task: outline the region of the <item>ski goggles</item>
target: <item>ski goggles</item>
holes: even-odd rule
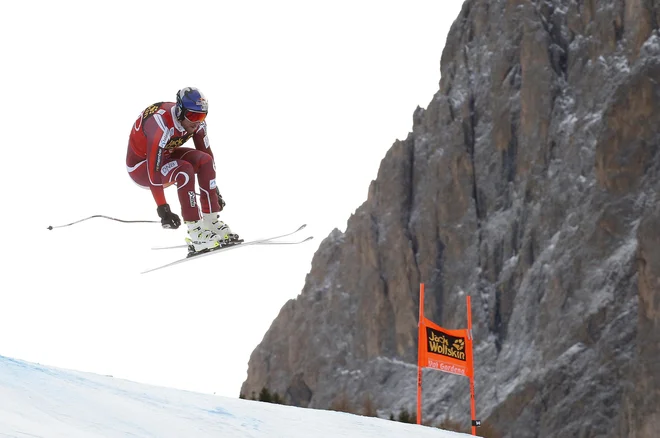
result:
[[[201,123],[205,118],[207,114],[207,113],[202,112],[198,112],[187,110],[184,113],[184,117],[189,121],[195,123]]]

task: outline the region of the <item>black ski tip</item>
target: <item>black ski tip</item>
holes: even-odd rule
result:
[[[297,232],[303,229],[308,225],[306,224],[302,224],[304,225],[300,226],[296,232]]]

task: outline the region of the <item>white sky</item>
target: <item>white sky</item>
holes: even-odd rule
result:
[[[382,419],[329,411],[306,409],[176,390],[145,385],[109,377],[44,367],[0,357],[0,435],[8,437],[59,438],[169,437],[294,438],[398,438],[406,436],[420,438],[466,438],[470,435]]]
[[[418,105],[425,108],[438,88],[440,57],[449,28],[461,9],[462,0],[354,1],[156,1],[81,2],[65,1],[2,2],[0,12],[6,21],[0,29],[4,102],[0,114],[5,123],[1,222],[5,231],[0,292],[0,354],[41,363],[121,377],[141,382],[236,397],[246,376],[248,358],[286,301],[299,295],[317,246],[335,227],[344,231],[347,219],[366,199],[369,182],[375,178],[381,159],[396,139],[404,139],[412,128],[412,113]],[[218,184],[228,205],[222,217],[242,238],[251,239],[289,231],[304,223],[316,240],[301,246],[244,248],[142,276],[138,272],[181,257],[186,251],[151,251],[152,246],[183,243],[185,230],[163,230],[156,224],[123,224],[97,218],[71,227],[48,231],[46,226],[65,224],[97,213],[130,220],[158,220],[151,192],[137,188],[124,170],[128,134],[135,117],[150,103],[174,100],[177,89],[187,86],[198,86],[209,100],[209,135],[216,158]],[[165,190],[169,204],[179,211],[175,187]]]

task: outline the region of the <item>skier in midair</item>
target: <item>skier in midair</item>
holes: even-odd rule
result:
[[[193,252],[201,252],[238,241],[238,235],[233,233],[227,224],[219,220],[219,212],[223,210],[225,203],[217,188],[214,158],[208,139],[205,119],[208,111],[208,103],[202,92],[193,86],[178,90],[176,102],[159,102],[147,107],[135,121],[129,138],[126,163],[129,176],[140,186],[150,189],[157,206],[157,212],[163,228],[176,229],[181,225],[181,218],[171,210],[164,193],[164,188],[176,183],[182,218],[189,229],[186,241]],[[182,147],[191,137],[195,148]],[[195,175],[199,184],[199,206],[197,201]]]

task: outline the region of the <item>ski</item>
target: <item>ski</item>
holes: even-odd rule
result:
[[[300,244],[313,239],[313,235],[308,237],[302,240],[296,241],[269,241],[271,240],[258,242],[257,244],[262,245],[295,245]]]
[[[292,232],[277,236],[239,243],[232,244],[215,249],[192,256],[179,259],[169,263],[140,272],[143,274],[151,272],[192,260],[218,253],[247,246],[260,245],[294,245],[306,242],[312,239],[312,236],[306,238],[302,240],[296,241],[279,242],[274,240],[289,236],[302,230],[307,225],[303,225],[296,230]],[[168,249],[174,247],[160,247],[152,249]],[[187,248],[187,244],[182,246]]]
[[[305,228],[307,224],[304,224],[294,231],[281,235],[268,238],[256,239],[256,241],[265,242],[274,240],[290,236],[297,233]],[[154,250],[162,250],[182,248],[186,248],[189,246],[186,244],[181,244],[177,245],[167,246],[153,247],[150,249]],[[302,243],[301,241],[296,243]]]

